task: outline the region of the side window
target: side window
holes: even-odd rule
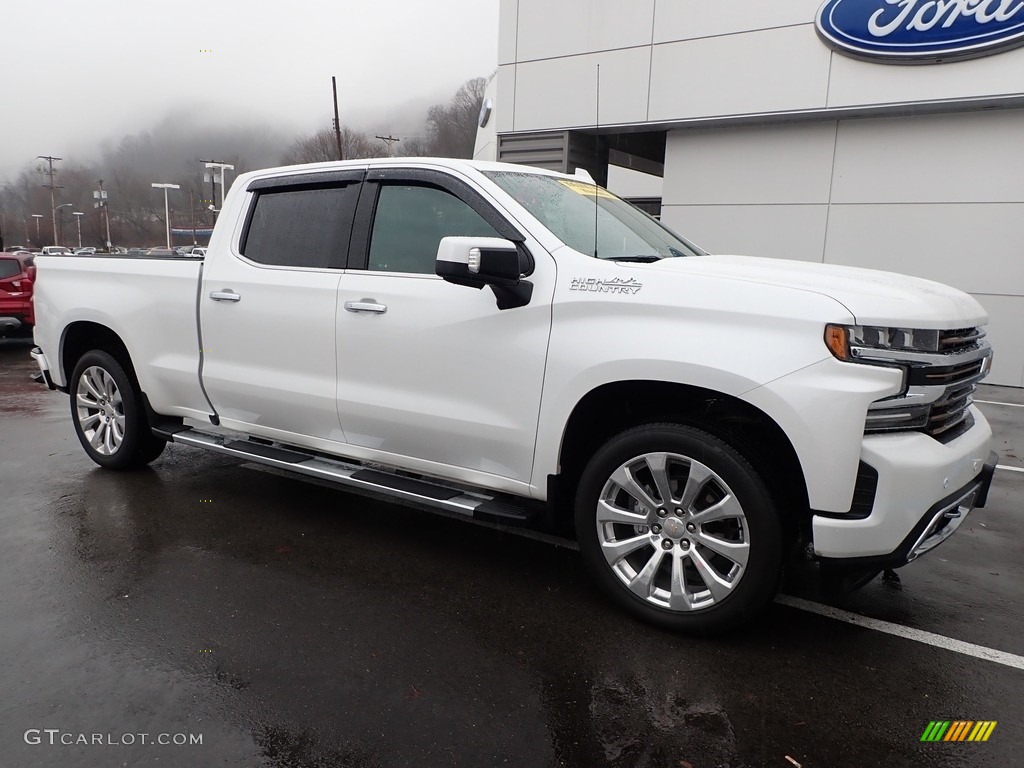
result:
[[[433,186],[392,183],[383,183],[380,189],[372,228],[367,269],[381,271],[434,274],[436,254],[440,240],[447,236],[470,236],[501,237],[478,213],[459,198],[444,190]]]
[[[359,186],[358,182],[301,188],[266,189],[258,192],[240,251],[246,258],[262,264],[291,267],[344,268],[347,257],[348,243]]]

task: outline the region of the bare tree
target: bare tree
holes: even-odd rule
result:
[[[432,143],[427,137],[421,136],[405,137],[396,147],[396,154],[405,157],[418,157],[435,155],[432,149]]]
[[[324,128],[307,137],[297,139],[280,159],[283,164],[289,165],[337,160],[337,145],[334,131],[328,128]],[[365,134],[344,126],[341,131],[342,137],[342,146],[345,159],[355,159],[373,157],[381,154],[373,143]]]
[[[486,89],[487,79],[478,76],[467,81],[460,87],[447,106],[443,105],[435,105],[428,110],[427,119],[427,133],[430,153],[439,156],[462,158],[471,158],[473,154],[479,114]]]

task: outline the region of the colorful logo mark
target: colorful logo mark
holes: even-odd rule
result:
[[[997,724],[997,721],[930,721],[920,739],[921,742],[961,742],[965,741],[976,742],[988,741]]]

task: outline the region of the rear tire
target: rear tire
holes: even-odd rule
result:
[[[651,424],[630,429],[609,440],[591,459],[580,478],[575,507],[576,535],[586,564],[602,589],[619,605],[646,622],[694,634],[716,634],[750,620],[766,608],[778,590],[783,564],[783,525],[764,482],[743,455],[717,437],[698,429],[678,424]]]
[[[69,384],[72,417],[76,433],[88,456],[99,466],[114,470],[124,470],[143,466],[155,460],[163,451],[166,443],[152,434],[137,385],[115,358],[105,351],[92,350],[81,357],[76,365]]]

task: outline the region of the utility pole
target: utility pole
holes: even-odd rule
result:
[[[390,135],[384,136],[377,135],[374,137],[381,140],[386,143],[389,157],[393,155],[392,147],[394,143],[401,141],[401,139]]]
[[[341,133],[337,93],[336,78],[332,75],[333,102],[334,108],[334,125],[338,156],[339,161],[344,161]]]
[[[107,194],[103,189],[103,179],[97,181],[99,189],[93,192],[93,196],[96,201],[93,208],[99,208],[105,223],[106,239],[106,248],[109,253],[112,244],[111,241],[109,213],[107,207]]]
[[[38,159],[46,160],[49,166],[47,173],[49,177],[50,183],[41,186],[50,190],[51,202],[52,221],[54,244],[58,244],[58,239],[56,215],[55,188],[63,188],[63,185],[54,185],[54,180],[55,172],[53,166],[53,162],[62,160],[62,158],[50,156],[37,156]]]
[[[215,222],[220,209],[223,207],[224,198],[226,193],[225,184],[225,170],[234,170],[236,166],[219,161],[200,159],[200,162],[204,163],[206,168],[211,169],[209,174],[206,175],[211,183],[212,203],[211,210],[213,211]],[[217,182],[214,170],[220,170],[220,176],[219,182],[221,186],[221,204],[220,208],[216,207],[216,190],[215,186]],[[204,181],[207,180],[204,176]]]

